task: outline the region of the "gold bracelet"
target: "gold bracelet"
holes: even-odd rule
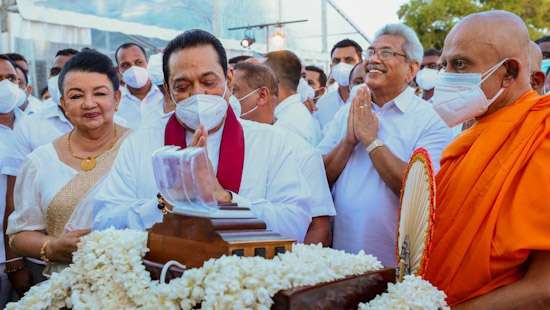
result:
[[[46,248],[49,243],[51,239],[49,237],[43,244],[41,247],[40,252],[40,259],[45,262],[48,263],[50,263],[50,259],[47,256],[46,252]]]

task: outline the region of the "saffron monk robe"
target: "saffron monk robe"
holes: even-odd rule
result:
[[[467,16],[457,24],[446,37],[441,61],[446,68],[436,85],[433,100],[434,108],[450,127],[474,117],[477,122],[447,147],[441,158],[441,168],[436,177],[437,191],[437,207],[432,244],[424,277],[447,294],[449,305],[456,309],[550,309],[550,96],[540,96],[530,88],[529,38],[526,26],[518,16],[504,11],[490,11]]]
[[[199,171],[201,179],[210,178],[214,184],[213,195],[220,203],[234,202],[248,208],[272,230],[288,238],[303,241],[311,220],[308,199],[312,196],[298,167],[299,157],[286,142],[284,134],[268,125],[238,119],[227,102],[230,93],[227,86],[231,81],[232,73],[228,71],[225,51],[220,41],[210,33],[200,30],[191,30],[183,33],[168,43],[163,56],[163,68],[167,92],[176,106],[175,112],[167,115],[156,123],[137,131],[123,145],[111,171],[94,200],[94,229],[102,229],[112,226],[119,228],[147,229],[157,222],[162,221],[162,214],[157,207],[156,196],[158,189],[155,183],[151,154],[164,145],[191,146],[206,147],[209,159]]]

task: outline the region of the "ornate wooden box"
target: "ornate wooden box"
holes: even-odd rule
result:
[[[164,216],[164,221],[153,226],[149,232],[148,245],[150,251],[144,259],[163,264],[170,260],[175,260],[185,265],[189,268],[201,267],[206,260],[220,257],[224,255],[259,256],[272,259],[277,253],[290,250],[294,241],[266,229],[266,224],[257,219],[226,219],[206,218],[170,213]]]

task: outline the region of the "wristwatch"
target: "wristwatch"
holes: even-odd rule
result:
[[[381,140],[377,139],[376,139],[370,143],[366,148],[367,153],[369,154],[377,148],[384,146],[384,144]]]

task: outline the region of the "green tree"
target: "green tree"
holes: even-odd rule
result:
[[[530,37],[534,40],[546,33],[550,32],[550,0],[412,0],[407,3],[402,5],[398,11],[398,15],[401,21],[413,28],[417,33],[422,43],[426,48],[433,47],[440,49],[443,47],[444,40],[447,34],[460,19],[472,13],[494,9],[501,9],[513,12],[523,18],[529,29]]]

